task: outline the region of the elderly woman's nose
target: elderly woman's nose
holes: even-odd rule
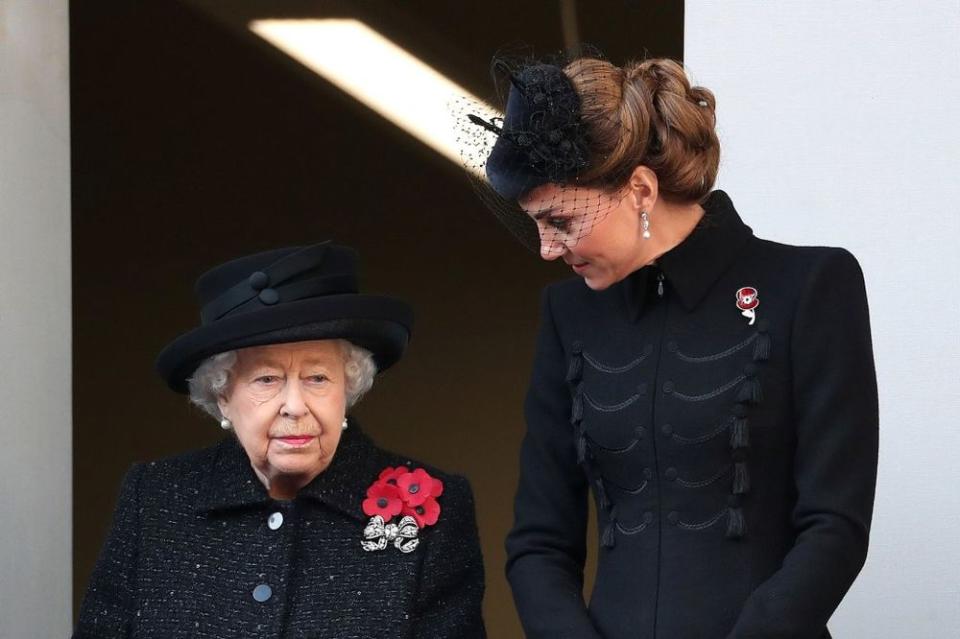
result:
[[[282,397],[281,414],[289,417],[300,417],[307,413],[307,407],[305,403],[301,386],[295,379],[285,384],[282,393]]]

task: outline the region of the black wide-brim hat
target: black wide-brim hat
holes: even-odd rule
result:
[[[177,338],[163,349],[156,360],[156,369],[172,390],[181,393],[188,393],[188,380],[203,361],[212,355],[245,347],[325,339],[345,339],[372,352],[378,371],[384,371],[399,360],[409,342],[413,321],[412,309],[404,301],[384,296],[360,294],[358,290],[358,255],[352,248],[326,242],[308,247],[289,247],[238,258],[209,270],[198,279],[195,286],[201,307],[201,325]]]

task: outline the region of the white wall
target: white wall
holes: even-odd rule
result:
[[[870,554],[866,567],[829,625],[840,638],[913,639],[955,637],[960,624],[960,316],[960,3],[956,0],[891,1],[783,0],[686,0],[685,60],[695,80],[717,94],[719,127],[724,151],[719,186],[729,192],[743,217],[761,237],[797,244],[841,245],[850,249],[860,260],[867,279],[881,402],[881,445],[878,489]]]
[[[71,470],[70,199],[67,0],[0,0],[0,442],[0,637],[14,639],[46,639],[68,636],[72,625]]]

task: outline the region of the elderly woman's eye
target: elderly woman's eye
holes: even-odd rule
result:
[[[254,381],[261,384],[271,384],[280,380],[279,376],[273,375],[263,375],[263,376],[256,377]]]
[[[326,375],[322,374],[317,374],[309,376],[309,382],[316,383],[323,383],[329,379]]]

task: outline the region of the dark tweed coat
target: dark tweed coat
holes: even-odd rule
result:
[[[515,526],[507,539],[508,575],[525,630],[531,638],[810,639],[830,637],[825,624],[860,570],[866,556],[876,476],[878,408],[867,304],[862,274],[854,257],[843,249],[794,247],[755,238],[721,191],[708,199],[704,221],[684,242],[657,261],[602,292],[591,291],[579,278],[546,288],[538,350],[526,406],[527,434],[523,444]],[[587,608],[581,597],[589,489],[597,500],[600,537],[597,580]],[[760,302],[753,322],[736,306],[736,292],[743,287],[756,288]]]
[[[386,466],[421,465],[378,449],[353,422],[344,435],[331,465],[291,501],[272,500],[256,477],[242,448],[232,437],[214,447],[162,461],[135,465],[124,481],[112,528],[88,587],[75,637],[197,638],[258,637],[362,639],[401,638],[479,638],[485,636],[481,613],[483,570],[471,492],[467,480],[425,468],[445,483],[438,523],[420,530],[420,547],[405,555],[391,546],[380,552],[362,551],[360,543],[367,518],[360,508],[366,489]]]

